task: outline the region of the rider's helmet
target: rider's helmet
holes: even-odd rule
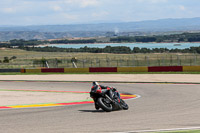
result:
[[[99,85],[98,82],[96,82],[96,81],[92,83],[93,86],[98,85]]]

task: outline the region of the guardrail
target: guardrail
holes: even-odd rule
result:
[[[99,72],[200,72],[200,66],[156,66],[154,67],[98,67],[80,68],[49,68],[31,69],[21,69],[21,73],[79,73],[92,72],[90,73]]]

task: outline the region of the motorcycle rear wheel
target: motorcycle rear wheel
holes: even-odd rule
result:
[[[107,103],[105,99],[106,98],[99,97],[97,101],[100,108],[101,108],[105,111],[108,112],[112,111],[113,108],[111,103]]]

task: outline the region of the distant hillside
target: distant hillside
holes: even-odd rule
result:
[[[142,33],[149,32],[161,32],[182,31],[193,31],[200,30],[200,18],[186,18],[182,19],[164,19],[160,20],[142,21],[138,22],[116,23],[111,23],[91,24],[87,24],[65,25],[51,25],[29,26],[24,26],[0,27],[0,40],[8,40],[16,38],[17,39],[50,39],[66,37],[78,37],[99,36],[106,36],[108,31],[109,32],[114,32],[118,33],[127,32],[144,32]]]
[[[44,32],[28,31],[0,31],[0,41],[7,41],[15,39],[34,40],[42,40],[64,38],[81,37],[91,37],[102,36],[106,36],[107,33],[105,32]]]

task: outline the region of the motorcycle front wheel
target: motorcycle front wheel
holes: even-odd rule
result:
[[[121,105],[124,110],[128,110],[129,107],[128,104],[126,104],[124,100],[120,99],[120,103]]]
[[[112,104],[110,103],[109,102],[107,99],[100,97],[99,97],[97,101],[100,108],[101,108],[105,111],[108,112],[112,111],[113,107],[112,109]]]

